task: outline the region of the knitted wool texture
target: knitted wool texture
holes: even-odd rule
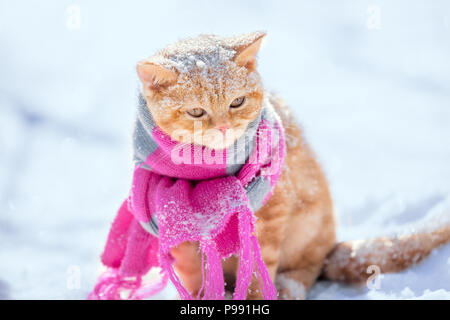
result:
[[[135,167],[130,195],[123,203],[112,225],[102,257],[103,264],[109,268],[99,279],[89,299],[121,299],[127,290],[129,299],[140,299],[149,297],[165,287],[168,280],[172,281],[182,299],[223,299],[225,294],[221,260],[234,254],[239,256],[239,266],[233,299],[245,299],[251,279],[254,274],[258,277],[264,299],[276,299],[277,294],[261,256],[260,249],[255,232],[255,213],[269,197],[279,177],[284,157],[285,147],[284,134],[279,118],[266,98],[260,114],[249,126],[245,133],[230,147],[221,151],[195,145],[181,145],[162,132],[154,122],[142,95],[139,100],[137,116],[133,138]],[[185,241],[198,242],[201,250],[203,279],[202,289],[195,298],[187,291],[173,269],[170,249]],[[143,285],[142,278],[152,267],[161,267],[162,280],[157,284]]]

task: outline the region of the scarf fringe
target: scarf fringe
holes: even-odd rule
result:
[[[161,268],[163,269],[168,276],[172,283],[175,287],[182,300],[193,300],[192,296],[191,295],[182,284],[179,278],[174,271],[171,259],[170,254],[166,254],[166,255],[160,257]]]
[[[253,216],[251,211],[248,207],[247,210],[241,210],[239,214],[240,252],[239,267],[236,282],[236,288],[234,293],[233,300],[243,300],[247,298],[248,288],[254,275],[258,278],[260,285],[260,289],[265,300],[277,300],[277,292],[275,286],[271,280],[266,266],[261,256],[261,252],[257,238],[252,229],[253,224],[249,219]]]
[[[202,257],[205,256],[206,254],[206,262],[202,259],[202,276],[203,274],[202,288],[199,293],[200,294],[203,290],[203,300],[223,300],[225,296],[224,280],[221,259],[219,256],[218,251],[215,244],[211,241],[201,243]]]
[[[142,277],[140,276],[133,277],[132,279],[127,279],[120,274],[118,269],[109,269],[100,276],[92,292],[88,296],[88,300],[140,300],[148,298],[158,293],[166,287],[169,278],[166,273],[163,273],[161,280],[156,283],[153,283],[142,285]],[[125,298],[121,295],[127,291],[129,291],[128,296]]]

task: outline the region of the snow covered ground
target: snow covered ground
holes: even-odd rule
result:
[[[450,214],[450,8],[448,1],[267,1],[129,1],[113,4],[107,1],[0,1],[0,299],[84,299],[92,287],[100,269],[99,256],[115,211],[128,190],[131,177],[130,135],[134,113],[137,80],[134,71],[135,62],[176,39],[201,33],[228,35],[263,29],[269,33],[260,55],[260,69],[267,87],[280,93],[295,111],[328,176],[339,215],[338,239],[358,239],[413,230],[435,216]],[[450,299],[450,244],[438,249],[423,263],[402,273],[382,276],[378,287],[372,290],[322,282],[313,287],[309,299],[392,299],[415,298]],[[175,294],[170,288],[159,297],[172,298]]]

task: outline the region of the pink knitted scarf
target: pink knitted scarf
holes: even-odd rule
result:
[[[90,299],[121,299],[126,292],[129,299],[146,299],[164,288],[170,278],[182,299],[223,299],[225,294],[223,273],[221,261],[233,254],[239,256],[239,265],[233,299],[246,299],[247,290],[253,275],[258,276],[263,299],[276,299],[277,294],[262,258],[255,230],[255,213],[270,196],[280,174],[285,152],[284,133],[278,117],[266,99],[261,114],[248,127],[246,133],[231,147],[221,152],[194,145],[182,146],[173,140],[156,126],[144,101],[141,96],[134,135],[135,167],[130,195],[123,203],[112,225],[102,257],[102,263],[110,269],[100,277],[94,289],[89,296]],[[171,248],[187,241],[198,242],[201,250],[203,279],[202,288],[195,298],[186,289],[172,267],[173,259],[170,253]],[[152,267],[161,267],[162,280],[155,284],[143,284],[142,278]]]

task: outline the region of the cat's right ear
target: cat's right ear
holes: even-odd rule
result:
[[[244,36],[235,48],[237,52],[236,56],[234,57],[234,61],[240,66],[244,66],[250,69],[256,69],[256,56],[258,52],[261,45],[262,40],[266,34],[265,32],[255,32]]]
[[[142,83],[145,89],[148,89],[152,91],[156,91],[167,87],[176,83],[178,77],[177,73],[155,63],[143,60],[137,63],[137,72],[138,76]]]

